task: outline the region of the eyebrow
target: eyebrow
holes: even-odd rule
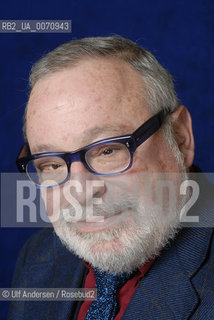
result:
[[[127,128],[131,128],[128,126],[123,124],[123,125],[115,127],[109,126],[108,126],[104,128],[103,127],[93,128],[85,131],[83,136],[78,139],[82,147],[78,148],[79,149],[88,145],[92,143],[102,139],[125,135],[129,135],[131,130]],[[64,152],[65,150],[60,147],[56,145],[50,144],[40,144],[42,145],[38,145],[33,148],[33,153],[52,152]],[[104,138],[99,138],[100,134],[110,135]],[[76,151],[74,150],[69,150],[72,151]]]

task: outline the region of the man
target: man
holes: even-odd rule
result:
[[[87,38],[66,43],[49,53],[34,65],[30,77],[31,90],[25,116],[24,131],[26,142],[17,160],[19,171],[27,173],[30,179],[40,187],[47,212],[54,229],[45,228],[29,240],[20,254],[15,273],[13,287],[76,288],[97,288],[97,298],[92,301],[59,301],[19,302],[12,305],[9,318],[14,319],[203,319],[213,319],[213,253],[212,230],[208,228],[181,228],[181,212],[191,195],[190,191],[182,197],[181,187],[193,169],[194,143],[190,114],[184,106],[180,105],[175,93],[171,76],[157,61],[152,54],[134,43],[119,36]],[[160,181],[165,181],[170,188],[161,188]]]

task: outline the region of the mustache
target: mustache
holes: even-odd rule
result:
[[[98,217],[98,222],[100,217],[108,218],[117,214],[121,212],[124,212],[131,209],[133,211],[138,211],[139,200],[138,197],[133,196],[129,196],[126,198],[109,199],[107,203],[103,201],[99,204],[91,202],[87,205],[82,205],[78,204],[72,205],[69,204],[64,208],[60,210],[60,216],[67,222],[81,222],[85,221],[89,218],[94,217]]]

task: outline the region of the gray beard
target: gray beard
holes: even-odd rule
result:
[[[151,258],[159,254],[160,250],[165,247],[169,240],[174,238],[181,226],[180,221],[180,211],[183,205],[183,201],[166,214],[160,206],[154,204],[145,207],[139,199],[131,196],[119,199],[108,204],[104,204],[101,206],[94,206],[93,214],[100,217],[106,211],[110,216],[117,212],[122,211],[124,214],[124,219],[119,223],[102,231],[88,232],[84,232],[80,231],[74,222],[69,221],[69,217],[75,216],[73,207],[69,208],[65,211],[61,210],[59,214],[59,220],[54,225],[55,231],[67,249],[97,268],[104,271],[119,273],[126,272],[132,272],[142,265]],[[84,216],[86,210],[83,210],[83,218]]]

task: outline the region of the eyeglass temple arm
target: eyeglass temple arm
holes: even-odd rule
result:
[[[162,124],[164,119],[165,119],[166,115],[170,113],[168,110],[161,110],[161,111],[152,117],[148,120],[140,127],[134,132],[132,136],[133,136],[135,140],[136,146],[137,147],[145,141],[150,137],[160,128]]]

